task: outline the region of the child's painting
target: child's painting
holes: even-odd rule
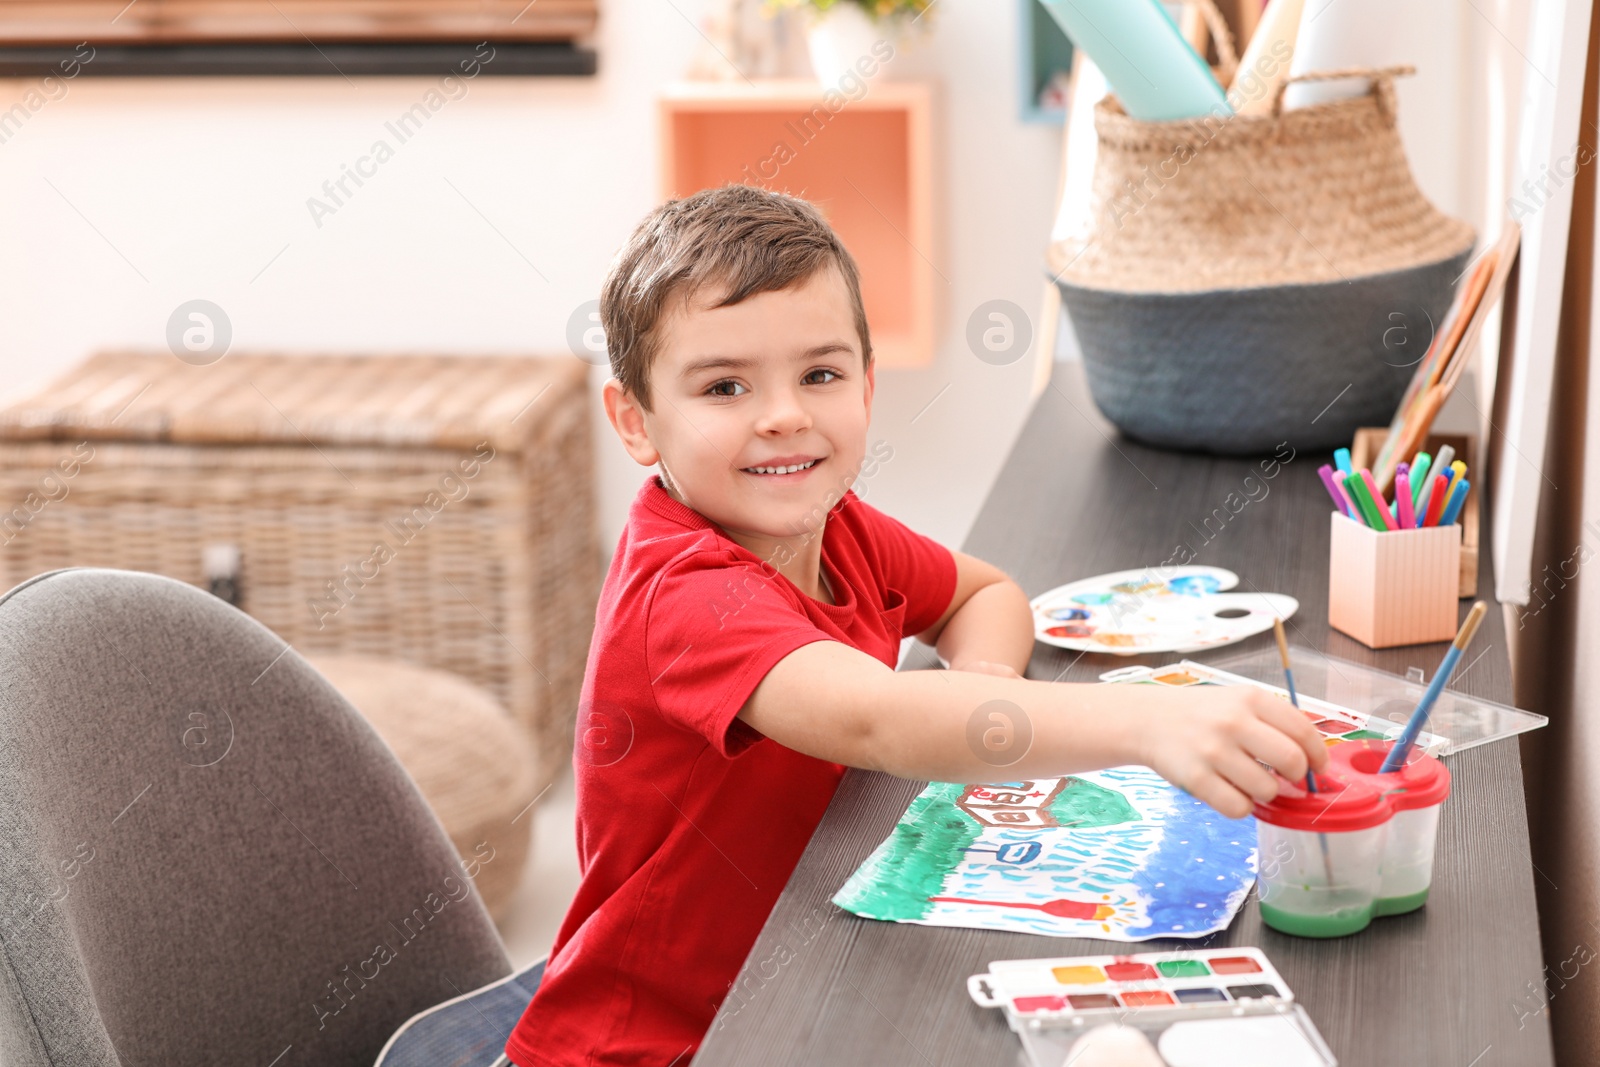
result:
[[[1189,652],[1224,646],[1273,628],[1273,618],[1289,618],[1299,608],[1296,598],[1281,594],[1258,592],[1227,592],[1239,583],[1237,574],[1222,568],[1199,566],[1164,566],[1112,573],[1074,581],[1032,599],[1036,641],[1071,650],[1131,655],[1159,652]]]
[[[866,918],[1133,942],[1156,938],[1199,938],[1226,928],[1248,894],[1256,873],[1256,830],[1253,818],[1230,820],[1145,767],[1127,766],[1066,777],[975,785],[932,783],[913,801],[892,832],[833,897],[834,904]],[[1286,689],[1186,660],[1163,667],[1127,667],[1100,675],[1103,683],[1120,684],[1255,686],[1288,701]],[[1341,706],[1300,695],[1301,710],[1330,745],[1345,739],[1395,737],[1402,727]],[[1434,755],[1446,745],[1443,738],[1423,731],[1416,744]]]
[[[1243,902],[1256,875],[1256,837],[1254,819],[1229,820],[1144,767],[1128,766],[1067,777],[976,785],[931,783],[911,804],[888,839],[881,844],[832,899],[839,906],[864,917],[930,925],[970,927],[1133,942],[1154,938],[1197,938],[1225,928]]]

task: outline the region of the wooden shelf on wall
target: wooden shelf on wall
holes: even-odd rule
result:
[[[937,342],[934,284],[936,279],[932,191],[932,85],[918,82],[869,82],[859,98],[846,98],[814,81],[785,79],[750,83],[685,82],[669,86],[659,97],[660,196],[667,200],[736,181],[802,196],[818,206],[856,260],[877,362],[888,367],[931,363]]]
[[[595,32],[598,0],[541,0],[536,6],[523,0],[151,0],[138,4],[123,0],[0,0],[0,38],[7,46],[92,44],[105,45],[344,42],[355,43],[399,42],[575,40]]]
[[[304,43],[205,43],[97,46],[92,53],[79,52],[76,46],[0,46],[0,78],[61,76],[71,73],[85,77],[264,76],[320,77],[481,75],[488,76],[585,76],[597,73],[597,53],[565,41],[522,41],[490,43],[487,50],[474,43],[431,42],[359,43],[332,42],[319,45]]]
[[[1023,122],[1060,125],[1066,122],[1066,108],[1042,106],[1039,98],[1046,86],[1059,74],[1071,73],[1073,59],[1073,44],[1039,0],[1019,0],[1019,115]]]

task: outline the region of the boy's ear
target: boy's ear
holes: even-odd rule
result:
[[[605,381],[602,392],[603,405],[607,416],[630,456],[640,465],[653,466],[660,460],[659,453],[650,441],[645,429],[643,410],[618,379],[613,377]]]
[[[866,413],[870,419],[872,402],[875,389],[875,369],[876,363],[875,359],[866,364],[864,380],[865,384],[864,394]]]

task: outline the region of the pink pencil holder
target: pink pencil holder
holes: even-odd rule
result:
[[[1458,627],[1461,528],[1458,524],[1379,532],[1336,511],[1331,513],[1329,625],[1372,648],[1451,640]]]

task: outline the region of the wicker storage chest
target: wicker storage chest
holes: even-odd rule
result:
[[[91,565],[157,572],[209,588],[203,557],[210,546],[233,546],[238,554],[236,603],[303,653],[343,653],[393,657],[460,675],[488,689],[530,731],[539,757],[539,789],[570,761],[572,732],[600,579],[586,364],[571,358],[234,355],[202,367],[166,355],[109,353],[93,357],[31,396],[0,409],[0,589],[55,567]]]

